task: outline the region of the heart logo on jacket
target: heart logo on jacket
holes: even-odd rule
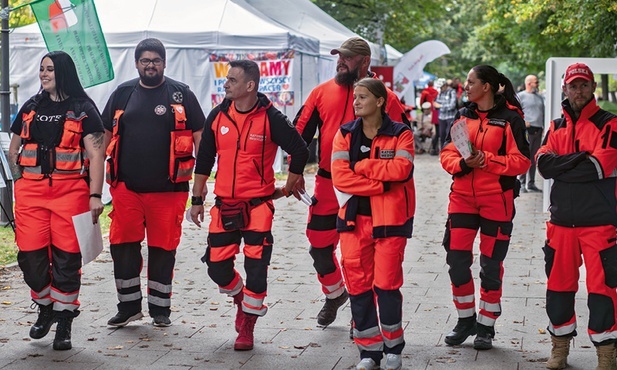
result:
[[[224,135],[228,133],[229,131],[229,127],[225,126],[222,126],[221,129],[221,133]]]

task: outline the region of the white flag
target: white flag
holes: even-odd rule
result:
[[[403,55],[399,62],[394,68],[393,72],[394,76],[394,83],[393,90],[399,98],[405,94],[406,90],[412,86],[414,80],[419,80],[422,76],[423,70],[426,64],[443,55],[450,53],[450,50],[443,42],[435,40],[431,40],[422,43],[416,46],[411,50]]]

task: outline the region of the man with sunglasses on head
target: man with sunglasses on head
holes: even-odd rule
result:
[[[336,318],[338,309],[347,302],[348,294],[344,285],[343,277],[336,254],[339,236],[336,230],[337,214],[339,207],[334,191],[330,172],[332,147],[333,140],[341,125],[355,119],[353,104],[353,91],[355,83],[365,77],[376,77],[374,73],[369,71],[371,59],[371,49],[366,41],[358,37],[352,37],[343,42],[340,47],[331,51],[331,55],[338,55],[336,76],[313,89],[294,121],[295,127],[309,145],[319,129],[318,141],[319,167],[315,181],[314,194],[310,208],[306,232],[310,245],[309,252],[325,297],[325,303],[317,317],[317,323],[322,326],[329,326]],[[409,124],[402,105],[395,94],[388,88],[388,98],[386,104],[386,112],[392,120]],[[305,181],[301,177],[294,189],[294,194],[299,200],[305,192]]]
[[[205,121],[205,117],[196,97],[188,86],[165,76],[166,54],[164,45],[157,39],[150,38],[140,41],[135,50],[135,65],[140,77],[121,84],[111,95],[102,114],[105,131],[107,162],[106,179],[111,188],[113,210],[110,214],[110,249],[114,265],[114,274],[118,298],[118,313],[107,322],[109,326],[122,327],[142,317],[142,297],[140,275],[143,263],[141,243],[147,235],[148,253],[148,310],[154,326],[165,327],[171,325],[170,314],[173,272],[176,252],[182,232],[181,225],[188,197],[189,185],[195,161],[194,152],[198,147]]]

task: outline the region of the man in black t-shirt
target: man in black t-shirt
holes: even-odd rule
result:
[[[148,251],[148,310],[155,326],[171,326],[170,315],[172,280],[176,249],[180,241],[182,220],[188,196],[189,184],[195,160],[193,154],[194,149],[198,147],[205,121],[205,117],[196,97],[187,85],[164,76],[166,64],[164,45],[158,40],[150,38],[140,42],[135,49],[135,63],[140,78],[122,83],[110,97],[102,114],[104,124],[107,150],[107,180],[111,186],[113,212],[109,214],[112,220],[110,228],[110,248],[114,265],[114,274],[119,301],[117,314],[108,321],[108,325],[122,327],[142,317],[140,275],[142,264],[141,243],[147,235]]]

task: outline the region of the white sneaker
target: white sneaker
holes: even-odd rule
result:
[[[402,367],[402,359],[400,354],[395,354],[390,353],[386,354],[386,360],[384,368],[386,370],[400,370]]]
[[[380,369],[380,368],[372,358],[364,358],[356,365],[356,370],[376,370]]]

